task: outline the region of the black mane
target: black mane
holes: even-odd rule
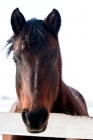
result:
[[[34,49],[32,50],[43,48],[41,47],[45,46],[46,42],[46,32],[43,27],[43,22],[42,20],[32,19],[30,20],[28,20],[22,30],[17,37],[16,35],[15,35],[10,38],[7,42],[7,45],[6,46],[10,44],[11,44],[9,48],[8,47],[7,56],[10,54],[13,49],[14,43],[15,45],[15,40],[19,38],[22,42],[24,46],[29,48],[30,49]],[[36,44],[36,49],[35,46],[35,42]]]

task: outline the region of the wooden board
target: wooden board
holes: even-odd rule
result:
[[[62,114],[51,113],[50,116],[48,125],[46,131],[45,131],[41,133],[35,134],[27,132],[26,128],[22,120],[21,115],[20,113],[0,113],[0,134],[6,134],[21,135],[34,136],[47,137],[51,137],[66,138],[70,138],[89,139],[93,139],[93,119],[92,117],[88,117],[74,116]]]

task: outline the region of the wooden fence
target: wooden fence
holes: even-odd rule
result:
[[[85,139],[93,139],[93,119],[92,117],[78,116],[74,116],[62,114],[52,113],[51,112],[47,128],[44,132],[35,134],[27,132],[26,128],[22,120],[21,115],[20,113],[0,113],[0,134],[4,134],[21,135],[31,136],[46,137],[51,137],[64,138],[68,138]]]

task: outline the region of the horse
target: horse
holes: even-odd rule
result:
[[[8,41],[7,45],[9,45],[7,53],[8,57],[13,50],[13,59],[15,63],[16,67],[16,71],[15,84],[17,96],[17,100],[12,106],[10,110],[10,112],[19,113],[21,113],[22,119],[24,124],[26,128],[29,133],[40,133],[46,130],[50,114],[51,113],[62,113],[71,115],[84,116],[89,116],[87,107],[86,102],[84,98],[81,93],[75,89],[65,84],[65,83],[62,79],[62,61],[59,42],[58,35],[61,25],[61,16],[58,10],[54,9],[48,14],[44,20],[33,18],[29,19],[31,20],[26,20],[24,16],[20,11],[19,8],[15,8],[17,9],[14,9],[11,15],[11,26],[13,31],[13,35]],[[26,136],[4,135],[3,136],[3,140],[28,140],[37,138],[39,137]],[[49,138],[45,138],[43,139],[47,139]]]

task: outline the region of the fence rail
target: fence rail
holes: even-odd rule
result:
[[[35,134],[27,132],[27,131],[21,117],[21,114],[19,113],[2,113],[1,111],[0,116],[0,134],[4,134],[21,135],[31,136],[46,137],[50,137],[65,138],[69,138],[86,139],[93,139],[93,119],[92,117],[78,116],[74,116],[62,114],[52,113],[50,115],[49,122],[46,131],[43,131],[45,132]]]

